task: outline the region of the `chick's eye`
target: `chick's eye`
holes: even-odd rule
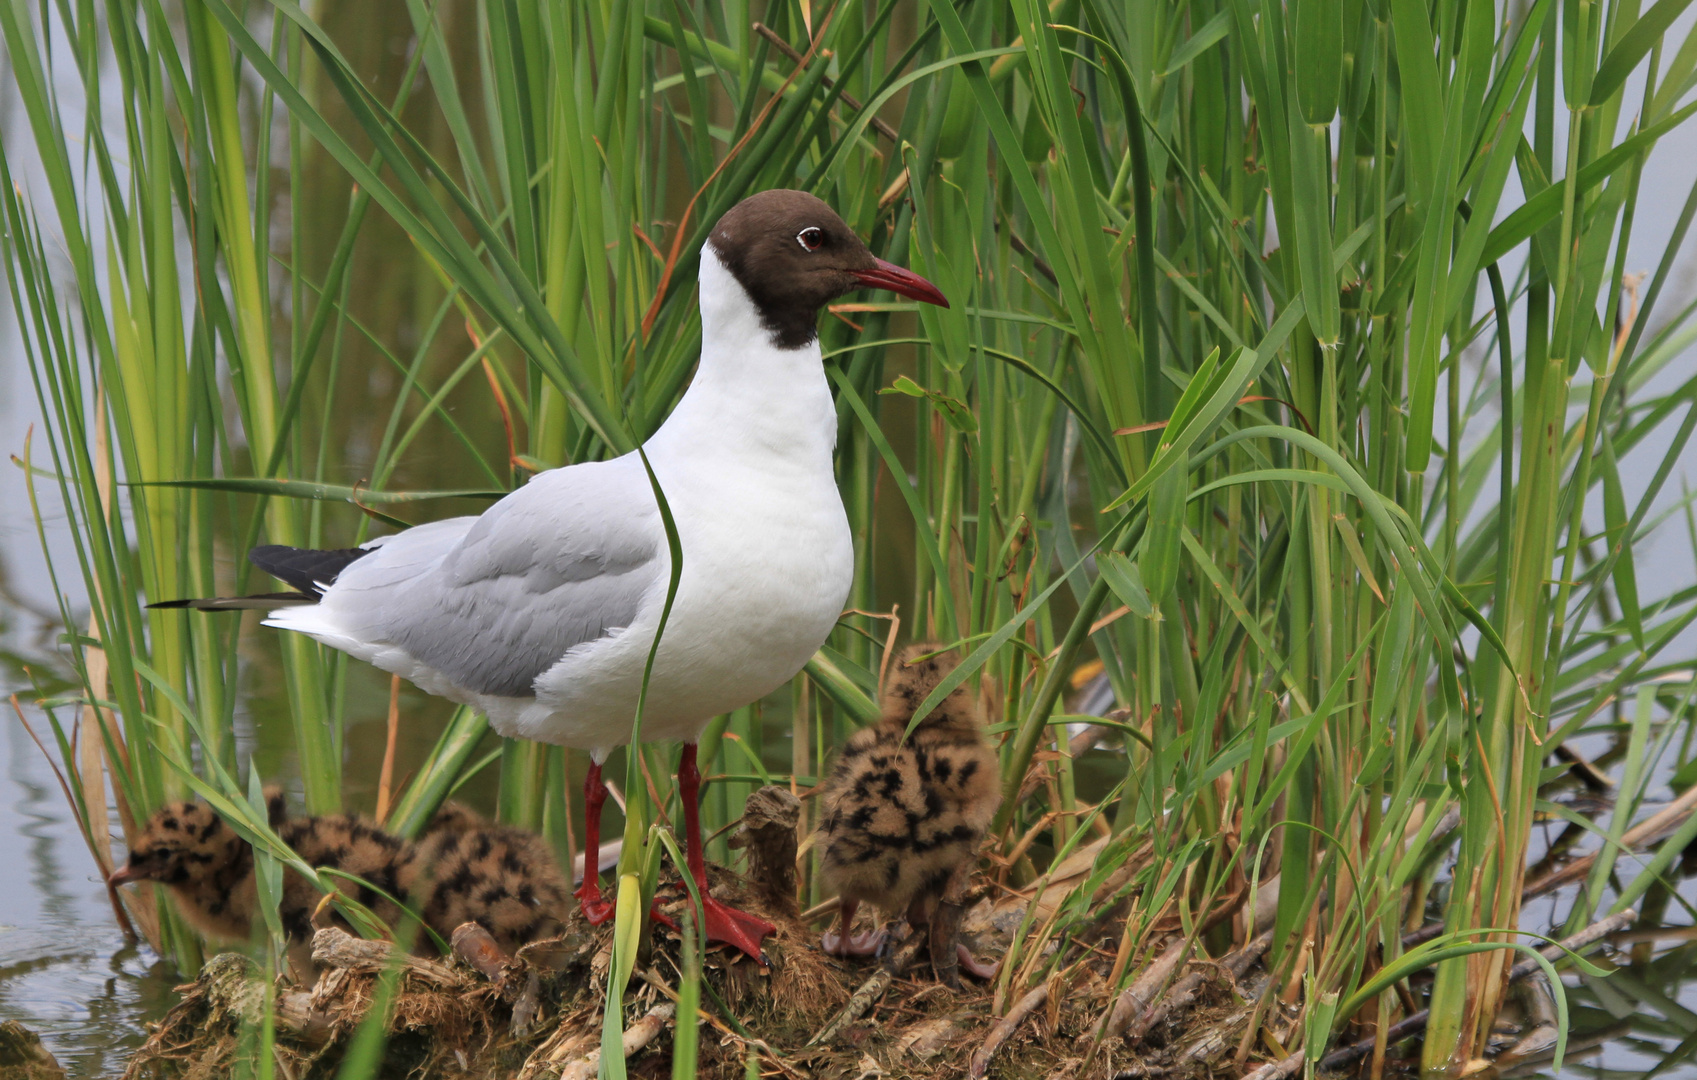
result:
[[[799,244],[807,251],[815,251],[821,248],[825,242],[825,235],[819,227],[807,227],[800,231],[796,238]]]

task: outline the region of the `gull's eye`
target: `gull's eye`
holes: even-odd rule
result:
[[[800,231],[796,237],[798,243],[807,251],[816,251],[825,245],[825,235],[822,229],[815,227],[807,227]]]

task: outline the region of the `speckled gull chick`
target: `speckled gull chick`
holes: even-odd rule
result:
[[[853,569],[852,540],[832,466],[838,425],[817,339],[817,314],[828,301],[863,287],[888,289],[915,300],[948,306],[940,291],[916,274],[877,258],[822,200],[800,191],[771,190],[747,198],[719,219],[702,250],[699,277],[702,347],[694,382],[644,448],[674,516],[684,555],[679,591],[655,663],[643,720],[644,739],[685,741],[679,774],[691,871],[707,898],[697,810],[699,781],[694,742],[709,719],[760,698],[791,679],[825,641],[846,602]],[[667,592],[671,566],[664,528],[642,460],[633,454],[543,472],[478,516],[440,520],[339,552],[259,546],[249,558],[298,592],[251,598],[176,602],[176,607],[272,607],[266,625],[298,631],[486,714],[501,734],[590,750],[593,761],[586,785],[586,850],[596,850],[604,788],[599,769],[609,749],[628,742],[644,667]],[[726,942],[757,958],[770,924],[709,899],[705,919],[709,939]],[[591,922],[603,922],[613,911],[590,874],[578,896]]]

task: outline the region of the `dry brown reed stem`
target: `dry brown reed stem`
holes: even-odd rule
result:
[[[984,1042],[971,1056],[969,1067],[969,1076],[976,1080],[985,1076],[993,1055],[1015,1032],[1025,1019],[1048,1001],[1055,978],[1052,977],[1020,999],[1008,1013],[991,1029]]]
[[[106,890],[117,921],[128,939],[134,940],[137,935],[127,915],[116,887],[110,881],[111,874],[109,849],[96,849],[89,825],[83,818],[72,795],[68,781],[23,714],[17,695],[12,694],[9,702],[20,723],[40,751],[54,773],[63,795],[106,882]]]
[[[1118,995],[1097,1035],[1080,1036],[1093,1046],[1116,1037],[1127,1029],[1133,1017],[1153,1004],[1161,988],[1166,984],[1188,955],[1191,943],[1183,936],[1175,936],[1163,952]]]
[[[1579,952],[1617,931],[1631,925],[1637,918],[1636,910],[1628,909],[1598,921],[1565,939],[1542,948],[1540,952],[1548,960],[1557,961],[1569,952]],[[1368,1038],[1332,1052],[1321,1059],[1317,1067],[1320,1072],[1341,1070],[1373,1052],[1376,1038]],[[1305,1057],[1299,1051],[1279,1061],[1267,1063],[1246,1076],[1243,1080],[1283,1080],[1301,1071]],[[1385,1045],[1391,1045],[1423,1030],[1429,1020],[1429,1010],[1421,1010],[1392,1025],[1385,1037]],[[1542,970],[1536,960],[1527,957],[1516,964],[1509,971],[1508,980],[1511,984]]]
[[[1172,1020],[1192,1006],[1205,978],[1205,970],[1196,970],[1188,973],[1173,984],[1166,994],[1133,1018],[1133,1022],[1124,1033],[1127,1043],[1136,1043],[1162,1023]],[[1227,955],[1218,965],[1235,982],[1270,948],[1273,932],[1270,928],[1242,948]]]
[[[682,253],[682,247],[696,204],[722,172],[764,127],[766,121],[783,98],[790,86],[806,67],[825,39],[825,32],[837,11],[834,6],[826,15],[810,45],[777,91],[768,100],[742,137],[731,147],[687,203],[675,229],[671,246],[652,300],[642,321],[644,339],[652,332],[654,323],[667,296],[674,271]]]
[[[628,1059],[652,1043],[676,1015],[676,1006],[670,1000],[663,1000],[654,1005],[642,1018],[625,1030],[622,1042],[623,1056]],[[598,1075],[602,1049],[597,1047],[582,1058],[567,1064],[559,1073],[560,1080],[589,1080]]]
[[[453,969],[441,963],[402,953],[397,962],[395,947],[392,942],[360,939],[336,927],[326,927],[315,931],[312,939],[311,954],[315,964],[366,974],[377,974],[390,965],[398,962],[406,975],[443,989],[465,988],[469,981]]]
[[[386,822],[392,802],[392,789],[393,771],[398,738],[400,676],[394,675],[391,679],[385,750],[381,764],[374,819],[380,824]]]

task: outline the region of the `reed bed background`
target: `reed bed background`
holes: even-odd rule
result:
[[[738,198],[765,187],[806,187],[827,200],[883,255],[935,280],[954,306],[920,311],[879,297],[837,305],[821,332],[840,416],[839,477],[858,544],[853,612],[788,691],[714,722],[702,744],[710,834],[734,820],[748,791],[770,780],[810,789],[847,732],[871,718],[886,640],[959,642],[1001,738],[1005,800],[986,867],[1008,887],[1029,887],[1065,854],[1094,849],[1094,870],[1018,937],[995,987],[999,1005],[1085,970],[1073,942],[1105,881],[1124,915],[1110,995],[1174,928],[1213,955],[1261,930],[1245,914],[1275,888],[1270,965],[1310,1060],[1346,1031],[1389,1026],[1419,993],[1432,1011],[1423,1064],[1444,1071],[1479,1056],[1514,961],[1535,819],[1554,814],[1599,854],[1565,914],[1570,929],[1637,903],[1661,904],[1696,817],[1640,860],[1618,858],[1628,828],[1659,784],[1691,778],[1694,590],[1665,593],[1634,562],[1651,529],[1696,530],[1687,499],[1654,513],[1697,425],[1697,378],[1667,378],[1692,342],[1695,299],[1671,271],[1697,204],[1697,185],[1647,278],[1625,256],[1655,142],[1696,110],[1697,36],[1667,37],[1690,1],[1117,0],[450,3],[300,8],[291,0],[0,4],[0,29],[38,160],[0,160],[7,282],[46,422],[26,455],[35,497],[70,514],[87,611],[63,611],[81,690],[46,700],[71,797],[96,859],[161,801],[198,791],[238,799],[256,775],[295,774],[310,811],[359,805],[410,832],[468,776],[492,792],[499,814],[573,851],[575,754],[489,736],[483,719],[422,700],[307,640],[226,616],[145,610],[151,600],[267,589],[238,555],[255,541],[336,546],[482,504],[542,468],[628,451],[657,426],[688,381],[699,340],[692,276],[707,227]],[[1565,743],[1610,734],[1618,778],[1612,810],[1592,819],[1550,800]],[[1113,753],[1064,754],[1074,695],[1099,673],[1111,691]],[[193,935],[144,896],[127,914],[187,971],[200,962]],[[438,740],[379,779],[375,752],[387,711]],[[294,761],[254,761],[245,744],[255,724],[292,724]],[[636,783],[624,866],[642,868],[651,807]],[[1619,463],[1643,446],[1663,447],[1631,502]],[[675,747],[645,748],[662,799]],[[1402,935],[1434,920],[1444,932],[1410,949]]]

